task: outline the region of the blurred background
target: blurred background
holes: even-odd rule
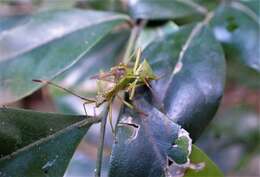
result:
[[[215,117],[207,129],[196,143],[200,147],[208,154],[211,158],[222,170],[226,176],[243,176],[247,177],[260,176],[260,88],[260,82],[259,73],[244,66],[239,63],[231,57],[227,57],[227,77],[225,91],[221,104]],[[77,0],[71,1],[67,0],[0,0],[0,31],[13,26],[26,20],[26,15],[42,11],[54,9],[65,9],[74,7],[88,9],[92,9],[121,10],[124,9],[124,1],[121,1],[120,8],[117,6],[111,6],[110,3],[98,3],[94,0]],[[79,114],[84,114],[81,100],[73,96],[51,87],[47,86],[27,97],[9,106],[43,111],[48,112],[55,112]],[[82,141],[79,146],[72,159],[65,175],[67,177],[79,177],[92,176],[94,172],[99,131],[99,125],[94,125]],[[91,70],[89,60],[82,60],[57,79],[55,81],[67,88],[75,90],[82,95],[92,97],[95,93],[94,82],[83,76],[88,72],[94,76],[95,72]],[[120,53],[121,49],[120,47],[126,45],[127,39],[124,34],[122,37],[114,32],[100,43],[101,50],[108,59],[117,61],[122,54]],[[103,175],[106,176],[110,153],[113,139],[110,127],[108,127],[105,140],[105,150],[103,171]],[[6,19],[16,16],[16,18],[6,26],[1,25]],[[83,57],[100,57],[94,49],[93,52]],[[106,42],[113,38],[114,46],[108,48]],[[88,114],[93,115],[93,109],[89,105]],[[115,109],[119,110],[119,105],[116,101],[114,105]],[[103,64],[96,63],[101,69]],[[183,20],[178,23],[185,23]],[[117,114],[116,110],[113,114]],[[111,67],[106,65],[107,68]]]

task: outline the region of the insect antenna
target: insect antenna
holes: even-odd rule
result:
[[[60,89],[77,97],[78,97],[83,100],[89,103],[94,103],[97,101],[89,99],[81,96],[74,92],[61,86],[50,81],[46,80],[33,79],[32,81],[35,82],[46,84],[48,84]]]

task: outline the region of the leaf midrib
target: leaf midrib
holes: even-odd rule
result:
[[[0,158],[0,162],[5,161],[3,160],[8,160],[17,155],[33,147],[41,144],[57,137],[60,135],[61,135],[76,127],[79,128],[83,128],[82,125],[85,124],[84,126],[89,126],[87,125],[92,124],[100,122],[100,118],[89,118],[82,120],[71,125],[56,132],[43,138],[41,138],[38,140],[34,142],[19,149],[18,149],[10,154],[4,156]],[[88,123],[86,125],[86,120]]]

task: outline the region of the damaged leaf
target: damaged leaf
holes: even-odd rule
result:
[[[168,151],[168,155],[171,160],[180,165],[182,164],[189,163],[189,156],[191,152],[191,148],[192,142],[191,138],[189,137],[189,133],[183,129],[180,129],[179,134],[178,132],[178,137],[173,144],[172,149],[171,147]]]
[[[187,168],[197,169],[193,167],[198,164],[190,164],[189,156],[191,152],[192,142],[188,132],[175,123],[157,109],[141,98],[135,101],[135,105],[144,112],[147,116],[142,114],[134,113],[130,108],[125,108],[125,111],[121,114],[117,129],[116,137],[110,161],[110,167],[109,176],[114,177],[157,177],[175,173],[176,170],[182,172],[179,174],[183,174]],[[200,165],[197,170],[201,169]],[[175,168],[174,172],[171,171]],[[181,161],[183,158],[185,161]]]
[[[143,100],[136,101],[138,105],[147,116],[141,115],[137,113],[126,107],[124,112],[121,114],[119,123],[118,123],[115,143],[114,143],[110,161],[109,177],[157,177],[162,175],[167,165],[167,150],[173,145],[170,143],[177,139],[180,126],[176,124],[168,118],[158,110],[150,105],[149,103],[142,99]]]

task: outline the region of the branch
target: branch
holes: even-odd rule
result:
[[[101,175],[102,164],[103,154],[104,141],[105,135],[106,125],[108,112],[109,110],[107,107],[101,121],[100,138],[98,148],[97,155],[96,166],[95,173],[95,177],[100,177]]]

